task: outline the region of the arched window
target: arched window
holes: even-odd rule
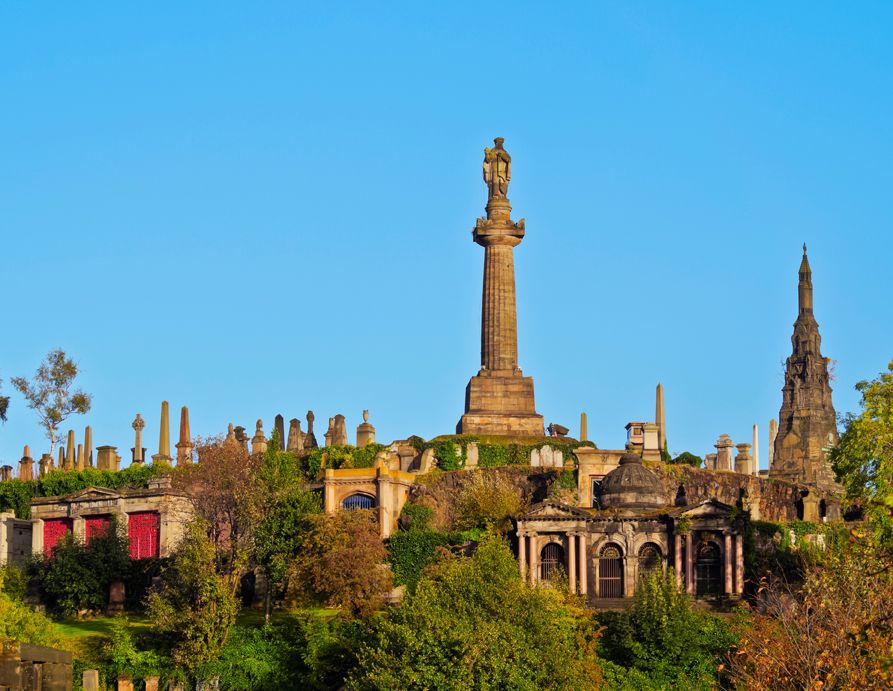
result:
[[[713,595],[722,593],[722,567],[721,552],[719,546],[713,542],[702,542],[696,547],[695,554],[696,595]]]
[[[607,544],[602,549],[599,557],[598,598],[623,598],[623,560],[621,548],[614,544]]]
[[[346,497],[342,502],[342,508],[347,510],[364,509],[369,509],[374,508],[375,503],[374,498],[369,495],[357,493]]]
[[[542,581],[547,582],[551,580],[558,572],[565,570],[565,560],[564,549],[560,544],[554,543],[549,543],[543,547],[541,552],[540,565],[540,577]]]
[[[662,554],[659,546],[653,543],[646,543],[640,548],[638,557],[639,571],[640,578],[649,572],[656,570],[660,570],[662,562]]]

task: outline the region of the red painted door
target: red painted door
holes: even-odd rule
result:
[[[88,545],[93,537],[105,535],[107,532],[111,523],[111,515],[94,516],[86,517],[85,522],[85,543]]]
[[[131,558],[138,559],[159,556],[160,518],[158,512],[135,512],[128,515],[128,531],[130,543],[130,550]]]
[[[72,531],[73,524],[73,520],[69,518],[58,518],[54,519],[44,519],[44,555],[51,556],[56,545],[67,533]]]

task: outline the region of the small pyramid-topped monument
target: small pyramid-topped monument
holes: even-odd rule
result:
[[[544,436],[543,418],[535,410],[533,377],[524,377],[518,365],[516,303],[513,248],[521,243],[525,233],[525,220],[511,221],[511,207],[506,193],[511,176],[511,157],[503,146],[503,138],[495,138],[493,148],[484,148],[483,177],[488,189],[487,217],[478,219],[473,232],[473,241],[485,248],[482,309],[481,346],[481,369],[470,381],[466,390],[465,412],[457,426],[457,433],[516,436]]]
[[[799,311],[792,338],[793,352],[786,362],[785,380],[777,434],[774,445],[774,456],[769,472],[770,477],[807,484],[832,490],[837,487],[833,470],[827,456],[827,450],[839,441],[828,370],[829,359],[822,356],[820,349],[821,341],[817,322],[813,313],[813,291],[811,270],[804,243],[800,268],[798,293]]]

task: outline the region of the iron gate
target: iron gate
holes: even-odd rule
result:
[[[619,548],[613,545],[607,545],[602,549],[599,562],[598,596],[602,598],[623,598],[623,559]]]

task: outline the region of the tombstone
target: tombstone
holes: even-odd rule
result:
[[[348,443],[348,439],[346,429],[346,421],[344,415],[338,414],[334,418],[334,422],[332,428],[332,445],[337,446],[346,446]]]
[[[159,691],[160,676],[148,676],[144,678],[145,686],[145,691]]]
[[[419,473],[429,473],[437,467],[437,460],[435,456],[435,452],[433,448],[428,448],[423,451],[421,455],[419,469]]]
[[[304,436],[300,428],[300,420],[296,418],[290,419],[288,438],[286,446],[286,450],[290,452],[300,452],[304,450]]]
[[[119,469],[121,457],[117,454],[115,446],[106,445],[97,447],[97,468],[101,470],[118,471]]]
[[[467,445],[465,467],[467,469],[477,468],[479,459],[479,448],[477,442],[472,442]]]
[[[278,438],[279,450],[284,450],[285,448],[286,440],[284,428],[284,419],[281,414],[277,414],[274,419],[274,429],[278,434]]]
[[[569,432],[569,428],[554,422],[548,425],[547,430],[549,436],[554,437],[565,437]]]
[[[117,683],[117,691],[134,691],[134,687],[132,679],[129,675],[123,674],[118,676]]]
[[[19,463],[19,479],[23,481],[29,481],[33,479],[33,461],[30,455],[30,450],[28,445],[24,446],[23,455]]]
[[[246,453],[250,452],[249,451],[249,438],[244,427],[242,426],[236,426],[234,429],[235,440],[242,446]]]
[[[722,434],[714,445],[717,450],[716,469],[723,471],[733,471],[733,456],[732,449],[734,445],[728,434]]]
[[[41,478],[45,476],[49,472],[53,469],[53,460],[52,455],[48,453],[44,453],[41,457],[38,462],[38,471]]]
[[[705,468],[713,470],[716,470],[717,462],[717,454],[714,453],[710,454],[705,454]]]
[[[735,459],[735,473],[751,474],[753,460],[750,454],[751,444],[743,443],[736,445],[738,453]]]
[[[356,432],[356,444],[357,448],[361,448],[370,443],[375,443],[375,428],[369,422],[369,410],[363,410],[363,422],[358,425]]]
[[[265,453],[268,444],[263,432],[263,422],[259,418],[256,423],[256,431],[254,436],[251,441],[252,455],[259,455]]]
[[[121,581],[113,581],[109,587],[109,600],[107,610],[107,614],[112,615],[124,612],[125,598],[125,584]]]
[[[99,680],[99,670],[94,669],[83,670],[82,681],[83,691],[100,691]]]
[[[0,466],[0,481],[10,481],[12,478],[12,467],[8,465]]]

